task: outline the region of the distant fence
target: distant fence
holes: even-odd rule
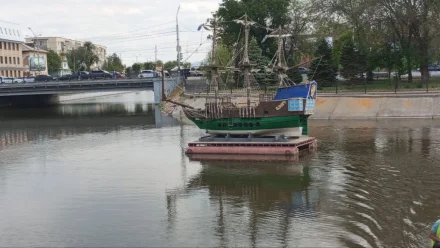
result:
[[[328,82],[318,82],[318,91],[324,93],[334,93],[336,94],[349,92],[358,93],[387,92],[391,93],[414,91],[427,92],[440,91],[440,78],[430,78],[427,83],[422,83],[420,78],[414,78],[411,83],[406,80],[387,79],[383,78],[384,79],[377,79],[372,81],[360,80],[362,79],[357,80]],[[197,80],[195,81],[187,81],[185,85],[185,93],[190,94],[198,94],[213,93],[215,88],[209,86],[205,80]],[[263,84],[260,84],[260,89],[258,93],[274,93],[278,86],[267,86]],[[233,93],[244,89],[235,87],[233,88],[223,89],[222,92],[228,92]],[[253,89],[253,93],[256,93]]]
[[[391,80],[386,79],[382,79],[370,81],[363,80],[347,81],[338,81],[330,83],[326,82],[318,83],[318,90],[321,92],[334,93],[355,92],[359,93],[384,92],[396,92],[394,93],[405,91],[419,91],[423,92],[436,91],[440,90],[440,78],[431,78],[427,83],[423,83],[418,77],[418,79],[414,79],[410,82],[406,80],[391,79]]]

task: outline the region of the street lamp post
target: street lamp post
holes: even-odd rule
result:
[[[180,79],[181,75],[180,70],[181,70],[180,65],[181,54],[181,50],[179,37],[179,33],[178,16],[180,8],[180,4],[179,6],[176,15],[176,23],[177,41],[177,68],[178,73],[177,82],[178,86],[180,83]],[[185,85],[183,85],[183,90],[185,90]]]
[[[28,28],[32,33],[34,36],[34,57],[36,52],[37,54],[37,70],[39,73],[40,69],[40,61],[39,50],[37,46],[37,36],[34,32],[29,26]],[[29,62],[29,73],[31,70],[31,65]]]

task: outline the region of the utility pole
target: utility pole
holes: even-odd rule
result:
[[[177,41],[177,62],[178,70],[177,68],[178,73],[177,82],[178,86],[180,83],[180,58],[181,50],[179,38],[179,33],[178,16],[180,8],[180,3],[179,5],[176,16],[176,23]],[[185,85],[183,85],[183,89],[185,92]]]
[[[158,63],[157,62],[157,45],[155,45],[155,59],[154,64]]]

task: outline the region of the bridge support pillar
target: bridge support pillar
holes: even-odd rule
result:
[[[162,90],[162,84],[161,80],[154,79],[154,102],[156,105],[160,103],[161,102]]]
[[[154,103],[157,104],[161,103],[162,99],[162,83],[161,78],[155,78],[153,82],[154,82]],[[165,95],[168,96],[171,94],[171,93],[178,85],[176,81],[176,78],[166,78],[164,82]]]

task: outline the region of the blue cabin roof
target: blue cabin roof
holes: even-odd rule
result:
[[[279,88],[278,89],[275,96],[272,100],[284,100],[292,98],[312,98],[312,99],[316,97],[317,88],[317,84],[314,80],[310,83],[306,84],[295,85],[287,87]]]

